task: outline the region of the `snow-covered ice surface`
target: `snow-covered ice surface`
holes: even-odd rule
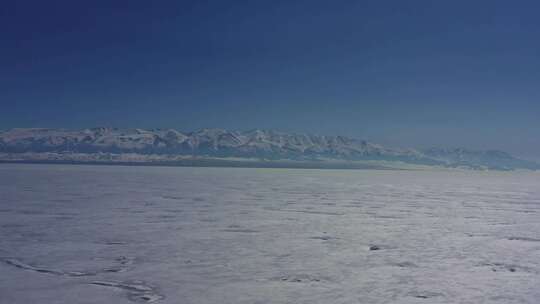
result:
[[[6,165],[0,165],[0,304],[39,303],[261,303],[540,303],[540,173],[433,171],[308,170],[44,165]]]

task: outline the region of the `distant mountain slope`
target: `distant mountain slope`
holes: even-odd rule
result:
[[[540,165],[534,162],[515,158],[509,154],[505,152],[495,150],[477,151],[460,148],[448,149],[432,148],[422,151],[426,156],[444,162],[449,166],[458,167],[456,166],[473,167],[484,167],[492,169],[506,170],[519,169],[527,169],[536,170],[540,169]]]
[[[203,157],[221,157],[251,158],[271,160],[318,161],[340,160],[345,161],[397,161],[413,164],[477,168],[516,169],[520,168],[535,169],[539,168],[537,164],[517,159],[503,152],[491,151],[482,152],[457,149],[453,150],[433,149],[424,151],[393,149],[369,142],[340,136],[324,136],[286,133],[265,130],[237,131],[230,131],[219,129],[203,129],[198,131],[185,133],[170,129],[166,130],[158,129],[147,130],[135,129],[98,128],[79,130],[53,129],[35,129],[16,129],[0,132],[0,152],[6,154],[37,153],[57,153],[64,155],[94,154],[98,153],[121,154],[134,153],[138,155],[162,155],[165,160],[167,155],[179,155]]]

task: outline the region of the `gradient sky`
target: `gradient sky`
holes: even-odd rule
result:
[[[341,134],[401,147],[457,146],[500,149],[540,161],[540,4],[536,1],[291,1],[53,1],[7,0],[0,6],[0,128],[25,127],[52,127],[81,128],[99,126],[155,128],[175,128],[187,131],[207,127],[245,130],[256,128],[323,134]]]

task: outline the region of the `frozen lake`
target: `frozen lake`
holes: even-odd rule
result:
[[[41,165],[3,165],[0,169],[0,304],[67,303],[154,303],[216,304],[309,303],[540,303],[540,173],[335,170],[311,170]]]

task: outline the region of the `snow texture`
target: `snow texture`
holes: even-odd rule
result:
[[[59,303],[183,303],[188,304],[309,303],[540,303],[540,174],[533,172],[322,170],[42,165],[3,164],[0,168],[0,304]]]

